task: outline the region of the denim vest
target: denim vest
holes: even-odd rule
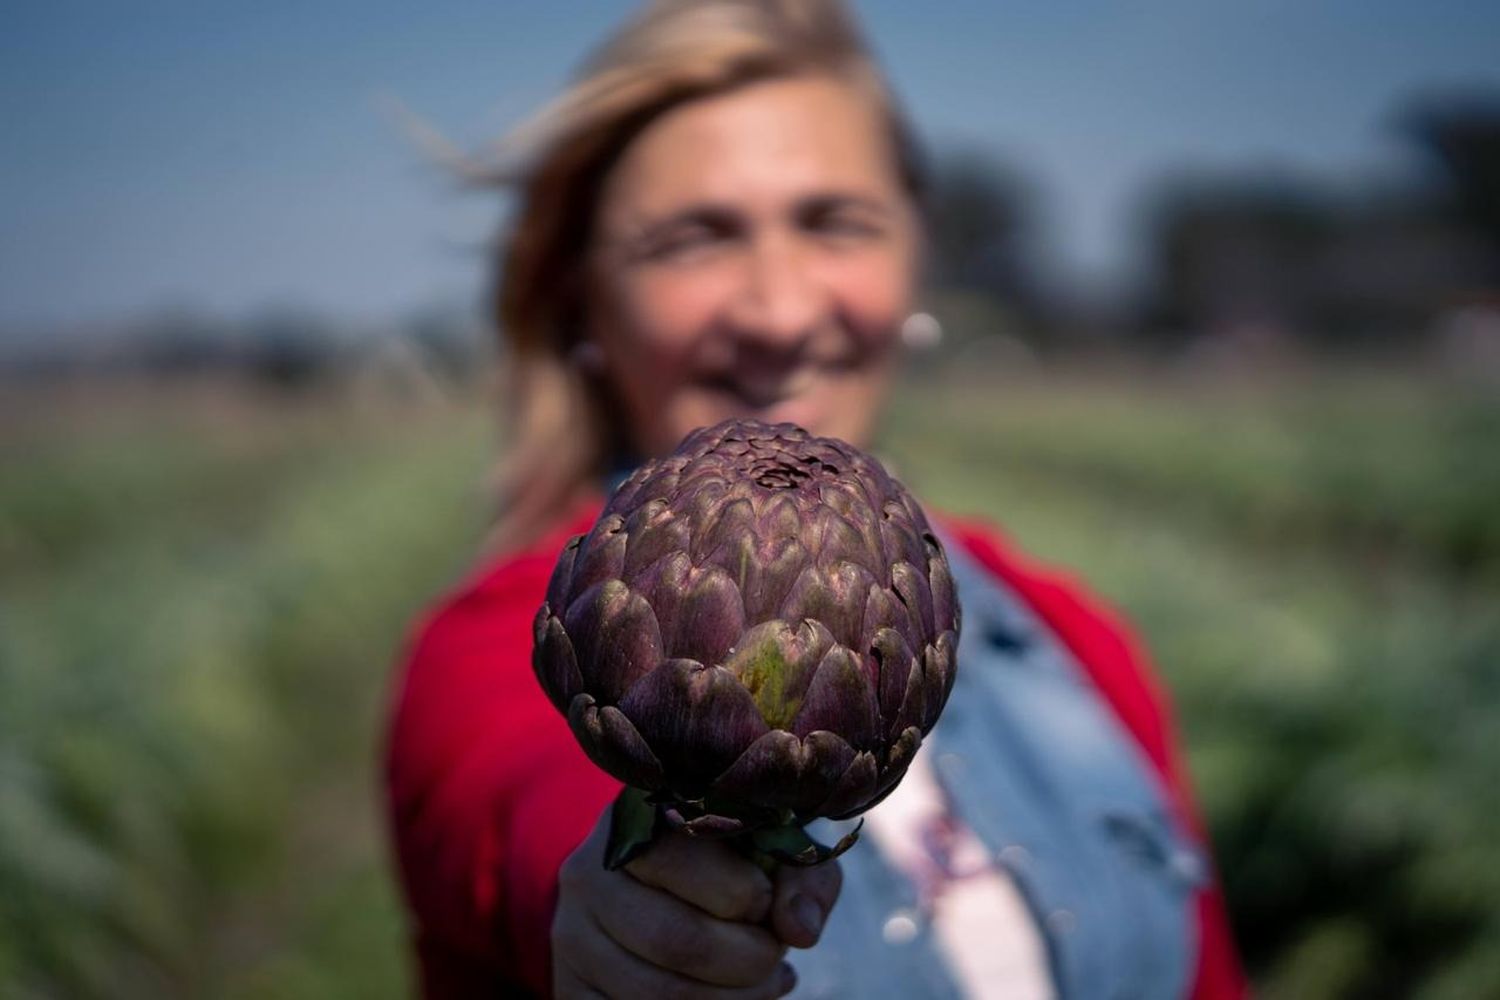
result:
[[[1164,789],[1153,766],[1063,644],[1025,603],[951,541],[945,541],[964,612],[957,678],[943,715],[919,753],[934,755],[934,771],[953,808],[1013,880],[1045,942],[1050,977],[1059,998],[1173,998],[1189,990],[1198,947],[1193,892],[1206,876],[1206,863],[1193,842],[1169,817]],[[875,843],[867,839],[842,856],[844,887],[817,947],[788,956],[800,976],[795,997],[937,998],[961,996],[919,911],[914,886],[886,863]],[[829,844],[854,823],[819,821],[810,831]],[[904,933],[888,942],[883,932],[888,919],[905,916],[916,924],[916,934]]]

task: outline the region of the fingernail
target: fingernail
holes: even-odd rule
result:
[[[795,971],[789,963],[783,962],[780,966],[780,991],[781,995],[785,995],[791,992],[795,988],[797,981],[797,976]]]
[[[824,915],[821,907],[810,896],[801,895],[794,897],[791,903],[792,914],[798,923],[802,925],[808,933],[815,936],[820,934],[824,920]]]

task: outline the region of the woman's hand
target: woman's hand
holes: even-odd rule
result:
[[[836,861],[808,868],[781,867],[773,878],[724,843],[671,834],[619,871],[607,871],[602,864],[611,818],[607,807],[589,837],[567,859],[559,872],[559,898],[552,929],[554,992],[560,997],[610,997],[670,1000],[675,997],[770,998],[785,995],[796,982],[791,968],[782,961],[788,946],[809,947],[816,943],[842,884]]]

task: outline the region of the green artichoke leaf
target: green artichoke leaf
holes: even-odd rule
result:
[[[655,840],[658,833],[659,812],[649,793],[627,785],[617,796],[611,810],[610,831],[604,860],[607,870],[618,870],[648,849]]]
[[[831,847],[821,844],[810,836],[802,826],[794,823],[760,828],[748,833],[746,837],[754,858],[765,867],[762,857],[767,858],[775,864],[810,866],[838,857],[857,842],[863,819],[857,826]]]

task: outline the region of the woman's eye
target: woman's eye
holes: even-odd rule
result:
[[[708,225],[696,224],[675,228],[655,237],[648,242],[645,255],[650,261],[675,262],[688,259],[721,243],[725,237],[724,233]]]
[[[876,222],[861,214],[849,212],[833,212],[811,218],[809,228],[816,234],[839,240],[861,240],[875,238],[882,234],[882,228]]]

